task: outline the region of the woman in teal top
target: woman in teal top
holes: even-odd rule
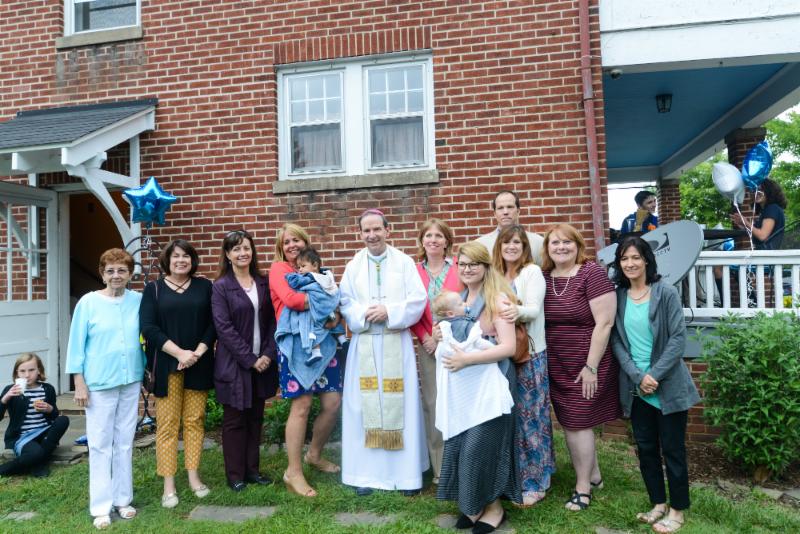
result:
[[[75,402],[86,409],[86,423],[89,452],[89,507],[96,528],[103,529],[110,526],[112,508],[123,519],[133,519],[137,510],[131,506],[133,495],[132,470],[132,448],[138,412],[138,400],[144,368],[145,357],[139,342],[139,310],[142,294],[125,289],[135,266],[129,253],[121,249],[109,249],[100,256],[99,270],[106,287],[83,296],[77,304],[72,318],[68,348],[66,372],[73,375],[75,386]]]
[[[650,511],[637,514],[637,520],[651,525],[656,533],[670,533],[680,529],[685,520],[684,513],[689,507],[689,487],[685,443],[688,409],[699,401],[699,396],[683,359],[686,340],[686,331],[682,306],[676,289],[660,280],[654,255],[649,244],[639,237],[625,237],[616,250],[615,279],[617,286],[617,314],[612,339],[613,352],[620,363],[620,400],[626,417],[630,417],[638,450],[641,473],[653,507]],[[661,456],[666,463],[670,502],[667,506]]]

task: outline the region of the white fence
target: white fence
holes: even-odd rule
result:
[[[800,295],[800,250],[778,250],[774,251],[704,251],[679,288],[683,291],[685,316],[695,319],[714,319],[732,312],[742,315],[752,315],[760,311],[786,310],[784,302],[785,281],[787,295],[791,295],[792,308],[797,314]],[[732,303],[731,280],[738,280],[738,299]],[[721,275],[722,294],[720,295],[715,282],[715,268]]]

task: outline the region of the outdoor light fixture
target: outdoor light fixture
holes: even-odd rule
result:
[[[672,100],[672,94],[660,94],[656,96],[656,102],[658,113],[666,113],[670,112],[671,108]]]

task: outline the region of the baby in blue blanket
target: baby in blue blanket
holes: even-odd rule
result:
[[[296,262],[299,273],[313,277],[314,280],[321,288],[325,292],[338,300],[339,292],[332,272],[328,270],[322,272],[320,255],[313,248],[307,247],[299,253]],[[306,365],[312,365],[323,357],[319,343],[313,345],[309,356],[306,361]],[[335,335],[340,345],[343,345],[347,340],[343,326],[339,324],[328,331],[333,335]],[[313,343],[317,338],[312,329],[309,333],[309,340]],[[315,327],[324,328],[325,321],[315,321]],[[331,313],[328,317],[329,320],[336,320],[335,314]],[[307,291],[307,287],[299,289],[302,291]]]

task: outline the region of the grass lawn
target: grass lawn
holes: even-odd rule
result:
[[[213,492],[201,504],[233,506],[274,505],[279,509],[271,518],[239,524],[187,520],[188,513],[200,502],[188,491],[185,477],[179,478],[181,503],[174,510],[165,510],[160,507],[161,481],[155,474],[155,453],[150,449],[136,451],[134,461],[135,506],[139,509],[139,516],[131,521],[115,520],[109,532],[173,533],[180,532],[224,534],[241,532],[302,533],[322,534],[339,532],[402,533],[446,532],[433,523],[438,514],[458,514],[455,504],[437,501],[431,488],[427,487],[422,496],[407,499],[393,492],[379,492],[367,498],[357,498],[352,490],[340,484],[336,476],[307,471],[307,475],[320,494],[316,499],[305,499],[287,493],[282,483],[263,488],[251,486],[237,495],[225,488],[220,449],[204,452],[202,476]],[[606,488],[597,492],[591,507],[586,512],[567,512],[562,506],[572,489],[573,477],[562,434],[556,436],[558,470],[548,497],[534,508],[523,510],[506,505],[511,523],[518,533],[594,533],[597,525],[634,533],[650,532],[649,527],[635,522],[635,513],[650,508],[637,466],[637,462],[628,445],[616,442],[600,442],[600,459]],[[33,511],[38,514],[33,520],[21,522],[0,519],[0,533],[51,533],[94,532],[88,512],[88,463],[55,469],[47,479],[9,478],[0,480],[0,518],[10,511]],[[680,531],[687,533],[771,533],[800,532],[800,513],[753,494],[738,502],[732,502],[711,489],[695,488],[691,493],[693,504],[687,525]],[[384,526],[342,527],[334,521],[335,513],[361,511],[395,515],[395,521]],[[277,480],[286,465],[285,454],[278,453],[262,458],[262,468]]]

